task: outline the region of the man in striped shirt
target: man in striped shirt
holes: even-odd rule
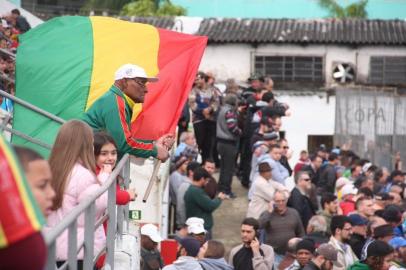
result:
[[[146,85],[147,82],[155,82],[159,79],[148,77],[143,68],[132,64],[125,64],[116,71],[114,78],[115,82],[107,92],[97,100],[86,112],[82,119],[95,131],[105,131],[109,133],[117,144],[119,159],[126,153],[139,157],[147,158],[151,156],[163,161],[165,161],[169,156],[167,148],[171,148],[173,141],[173,136],[168,134],[163,136],[155,142],[151,140],[141,140],[133,137],[131,130],[131,121],[134,105],[137,103],[143,103],[145,95],[148,91]]]
[[[232,179],[235,168],[236,157],[238,153],[238,142],[241,135],[241,130],[238,126],[237,115],[238,117],[237,109],[238,99],[236,95],[232,94],[228,94],[224,99],[224,105],[220,109],[218,114],[216,136],[217,134],[217,149],[221,158],[220,165],[219,190],[227,195],[231,198],[235,197],[231,190]]]

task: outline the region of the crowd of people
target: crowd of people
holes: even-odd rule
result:
[[[321,146],[310,153],[303,149],[297,163],[293,164],[288,140],[281,135],[282,118],[291,116],[290,106],[275,99],[272,79],[255,74],[248,79],[249,87],[242,88],[229,79],[223,92],[216,87],[214,75],[198,71],[195,82],[178,123],[179,142],[174,152],[169,180],[172,228],[177,246],[176,259],[165,265],[158,246],[163,239],[154,223],[141,226],[141,269],[237,269],[307,269],[355,269],[387,270],[406,269],[406,239],[405,174],[398,163],[392,172],[381,164],[376,164],[345,147],[326,148]],[[174,141],[173,134],[165,134],[156,141],[138,140],[131,135],[132,103],[143,103],[147,82],[153,83],[158,79],[148,77],[143,68],[129,63],[117,69],[112,87],[90,107],[81,120],[70,120],[60,128],[48,161],[34,151],[23,147],[15,147],[15,151],[25,173],[32,192],[46,220],[45,233],[58,225],[76,205],[99,189],[109,176],[119,159],[127,153],[140,157],[154,157],[162,161],[167,160]],[[241,243],[228,251],[213,233],[214,220],[213,212],[221,206],[223,201],[237,198],[231,187],[235,175],[247,190],[248,209],[241,221],[240,231]],[[13,11],[13,15],[2,20],[0,42],[1,48],[11,52],[17,45],[15,36],[29,29],[21,15]],[[65,264],[67,259],[68,236],[66,231],[57,241],[56,257],[58,266]],[[137,194],[135,189],[123,189],[118,178],[116,204],[124,205],[135,199]],[[11,78],[14,71],[14,60],[7,54],[1,54],[0,71],[1,78]],[[106,239],[106,227],[100,227],[95,230],[94,253],[102,252]],[[40,235],[35,235],[36,257],[39,266],[45,259],[45,245]],[[107,194],[103,194],[95,203],[96,221],[104,214],[107,206]],[[17,258],[19,253],[0,245],[0,260]],[[79,242],[84,239],[84,218],[77,221]],[[78,253],[78,268],[83,269],[83,250]],[[287,187],[289,177],[294,177],[295,186],[292,190]],[[11,85],[3,85],[5,90],[13,91],[15,82],[8,80]],[[97,268],[103,268],[104,256],[97,261]],[[13,260],[29,268],[24,260]]]
[[[242,244],[232,249],[227,259],[228,267],[239,269],[401,269],[406,268],[405,209],[405,175],[398,163],[393,171],[356,154],[345,145],[327,149],[324,145],[310,153],[306,150],[300,151],[300,159],[294,164],[291,160],[291,152],[287,138],[281,137],[280,131],[283,118],[291,115],[289,105],[278,102],[274,96],[272,79],[254,75],[249,78],[250,87],[243,89],[230,79],[224,92],[215,87],[213,75],[199,72],[179,123],[180,143],[173,160],[173,171],[170,177],[170,197],[176,218],[174,226],[178,235],[187,227],[187,219],[201,218],[204,222],[202,232],[206,241],[213,241],[213,213],[224,199],[232,199],[236,197],[231,188],[233,176],[237,176],[242,185],[247,188],[248,208],[241,227]],[[292,190],[287,187],[288,177],[293,177],[295,186]],[[206,269],[229,269],[222,265]],[[182,269],[176,260],[172,269]],[[201,262],[201,256],[195,255],[196,261]],[[189,231],[188,237],[198,237]],[[210,163],[209,170],[203,169]],[[201,163],[196,162],[201,156]],[[202,249],[204,241],[200,240]]]
[[[3,14],[4,16],[0,18],[0,85],[0,89],[10,94],[14,95],[15,89],[15,54],[19,43],[18,40],[18,36],[28,31],[31,27],[26,18],[22,15],[18,9],[14,9],[8,14]],[[13,103],[11,100],[0,95],[0,107],[2,110],[11,114],[13,111]]]

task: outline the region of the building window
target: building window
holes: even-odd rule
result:
[[[255,72],[272,77],[274,81],[291,82],[299,82],[320,83],[324,83],[323,70],[323,58],[314,56],[266,56],[256,55],[254,59],[254,66]]]
[[[382,56],[375,56],[370,58],[369,82],[372,84],[381,85],[393,85],[406,84],[406,57]]]
[[[327,149],[332,149],[333,147],[333,136],[331,135],[308,135],[308,152],[311,153],[316,153],[317,150],[321,148],[321,145],[325,145],[323,146]]]

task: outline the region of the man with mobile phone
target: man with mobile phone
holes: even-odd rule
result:
[[[259,238],[259,224],[257,220],[253,218],[247,218],[243,220],[241,227],[241,238],[243,243],[235,247],[230,251],[229,260],[229,264],[234,267],[235,270],[272,270],[274,262],[274,252],[272,247],[268,245],[260,243]]]

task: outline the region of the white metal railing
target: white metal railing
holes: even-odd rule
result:
[[[117,207],[119,209],[117,218],[116,220],[116,179],[120,173],[125,179],[128,178],[129,166],[129,157],[127,153],[120,161],[107,180],[96,193],[91,195],[84,201],[74,208],[61,222],[45,235],[45,241],[48,247],[48,257],[46,267],[47,270],[54,270],[56,267],[56,239],[66,230],[68,230],[68,259],[59,269],[65,269],[69,266],[69,270],[77,270],[77,255],[83,249],[84,253],[83,260],[83,269],[93,269],[93,266],[103,251],[106,251],[106,258],[105,263],[110,269],[114,270],[114,252],[116,232],[122,235],[122,227],[118,227],[121,231],[117,231],[117,220],[122,224],[122,221],[128,217],[124,217],[122,207]],[[98,254],[94,255],[94,233],[98,226],[102,226],[104,220],[107,220],[107,228],[106,247]],[[95,202],[106,190],[108,193],[107,213],[100,220],[95,221]],[[84,214],[85,225],[84,230],[83,243],[77,243],[77,222],[80,215]]]

